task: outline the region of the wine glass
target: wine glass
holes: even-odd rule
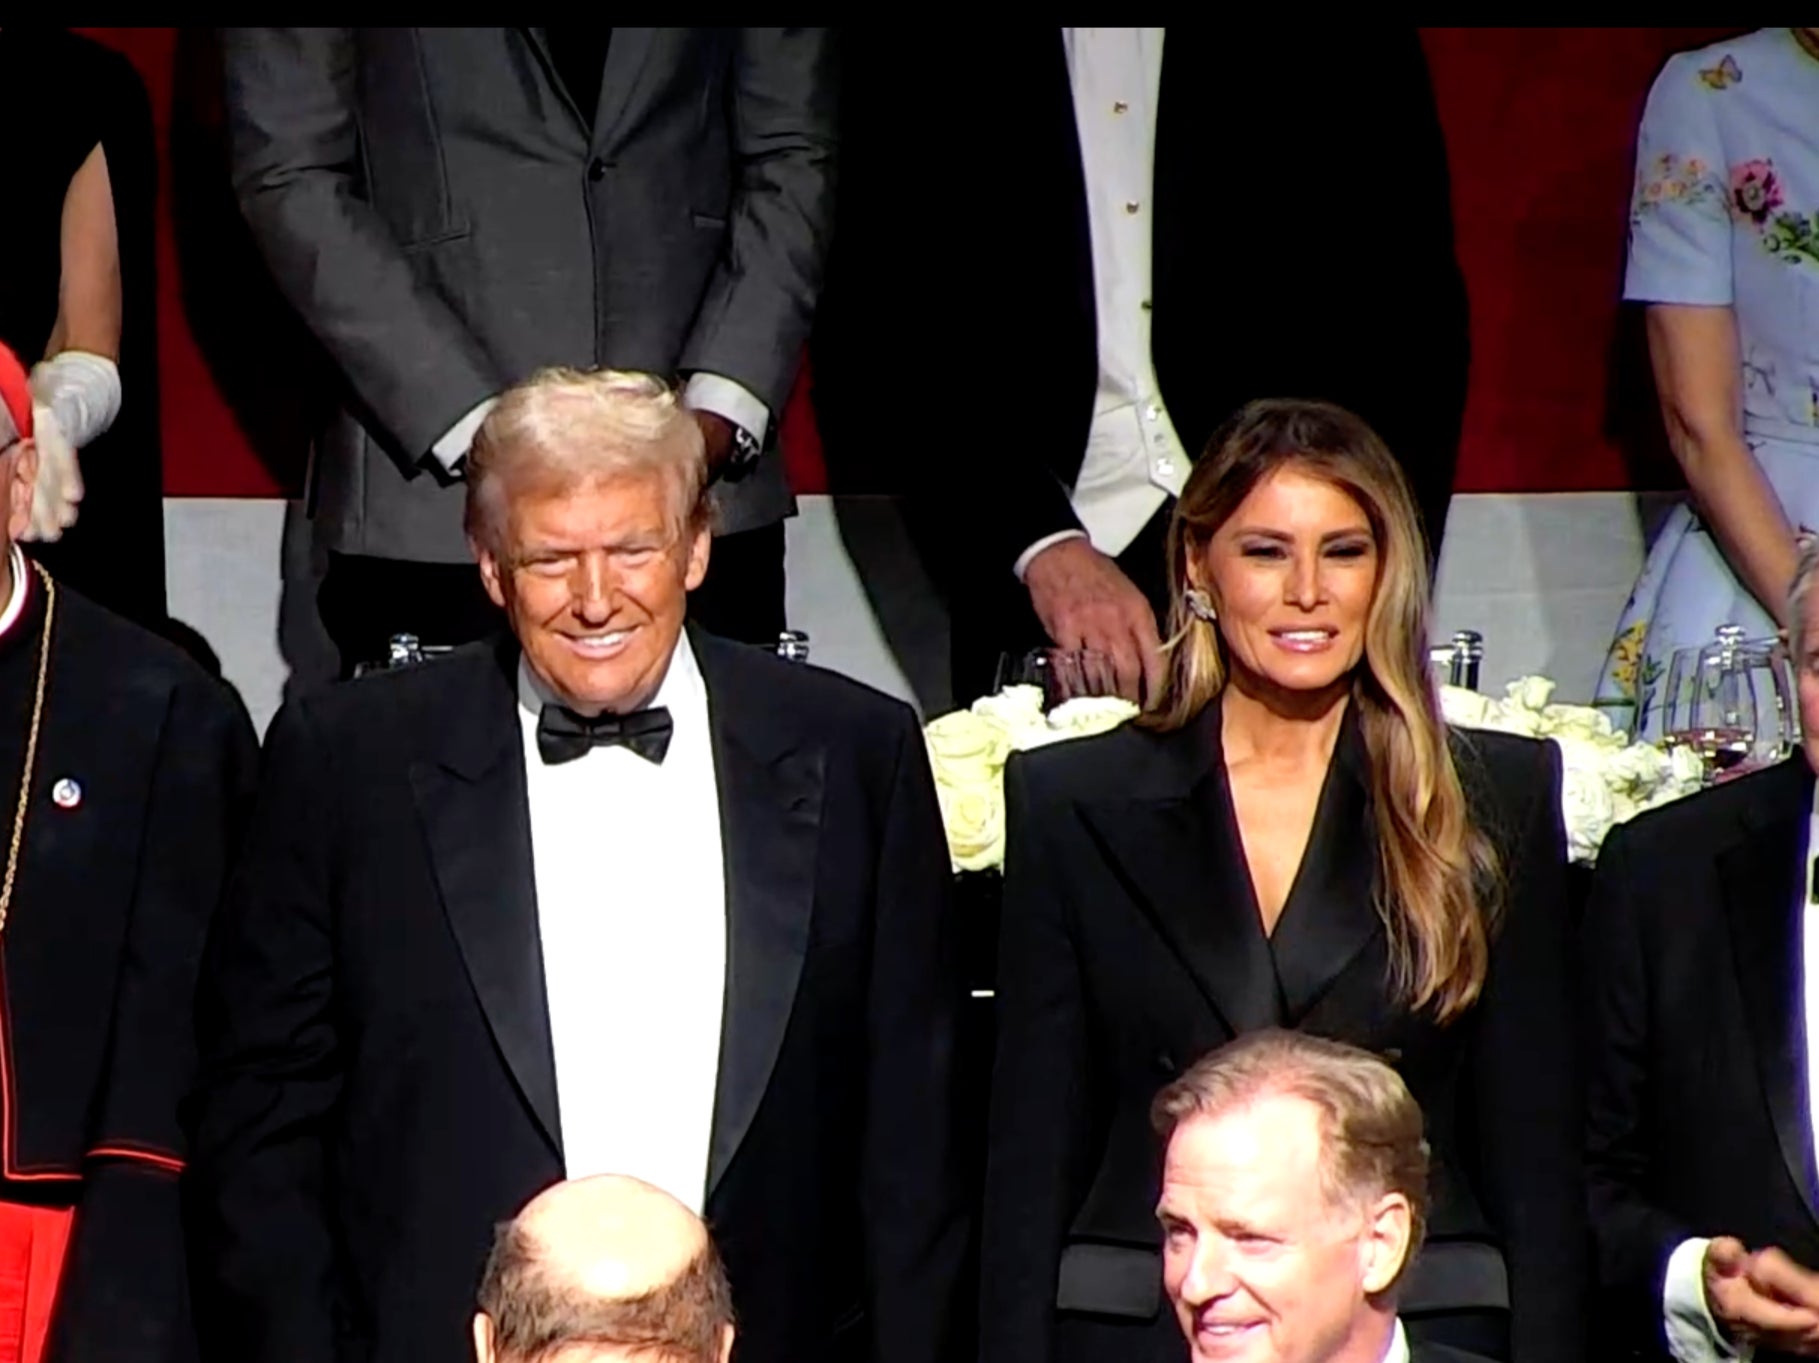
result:
[[[1786,679],[1775,650],[1743,643],[1740,627],[1724,627],[1716,643],[1679,649],[1672,656],[1662,697],[1664,742],[1690,747],[1701,759],[1708,784],[1743,768],[1778,759],[1786,749],[1790,708]]]
[[[1017,685],[1034,685],[1041,689],[1045,712],[1067,700],[1093,696],[1114,696],[1119,694],[1114,667],[1109,655],[1095,650],[1043,648],[1020,655],[1002,654],[998,665],[995,690]]]
[[[1771,764],[1786,756],[1798,740],[1796,707],[1794,703],[1791,667],[1785,646],[1776,637],[1739,642],[1734,649],[1734,666],[1747,676],[1747,686],[1755,701],[1756,722],[1751,751],[1745,764],[1752,768]]]

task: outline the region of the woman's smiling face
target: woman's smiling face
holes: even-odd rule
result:
[[[1264,477],[1206,544],[1199,558],[1197,578],[1212,600],[1234,683],[1302,693],[1328,689],[1345,681],[1364,655],[1367,623],[1380,571],[1379,546],[1364,508],[1345,490],[1290,463]]]

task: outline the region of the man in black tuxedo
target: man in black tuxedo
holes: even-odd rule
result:
[[[1436,553],[1452,488],[1465,396],[1469,339],[1463,283],[1456,263],[1446,155],[1423,52],[1412,27],[1310,24],[1292,18],[1277,25],[1099,28],[1004,27],[962,43],[936,25],[924,36],[876,26],[844,33],[841,212],[813,347],[816,403],[832,471],[863,458],[889,471],[945,525],[933,562],[952,600],[957,698],[989,688],[997,653],[1049,642],[1107,652],[1129,693],[1156,677],[1158,618],[1167,614],[1163,538],[1174,497],[1219,424],[1253,398],[1330,399],[1366,418],[1403,462]],[[947,385],[936,421],[903,412],[905,377],[957,352],[982,356],[964,384]],[[927,99],[929,88],[966,92],[964,97]]]
[[[1787,760],[1620,825],[1604,844],[1586,922],[1591,1039],[1588,1152],[1593,1221],[1616,1353],[1694,1363],[1739,1357],[1738,1346],[1754,1346],[1756,1360],[1819,1356],[1819,1196],[1814,1170],[1814,1031],[1819,1019],[1819,904],[1813,863],[1819,851],[1814,772],[1819,764],[1819,542],[1808,540],[1800,553],[1789,609],[1804,749]]]
[[[734,1289],[745,1363],[947,1361],[965,1232],[953,1171],[949,1072],[960,987],[952,949],[945,847],[921,736],[909,709],[842,678],[684,628],[685,592],[701,581],[709,557],[703,439],[687,412],[658,379],[550,370],[505,396],[480,431],[471,460],[468,524],[484,581],[514,633],[415,667],[379,673],[289,705],[272,726],[262,801],[206,965],[200,1024],[208,1053],[195,1115],[194,1243],[209,1356],[220,1360],[400,1363],[459,1356],[492,1225],[564,1175],[633,1174],[703,1212],[715,1229]]]
[[[1151,1115],[1166,1145],[1157,1215],[1162,1227],[1164,1288],[1195,1363],[1236,1358],[1303,1363],[1486,1363],[1480,1356],[1425,1342],[1411,1346],[1397,1317],[1398,1287],[1423,1238],[1428,1208],[1429,1152],[1420,1108],[1394,1068],[1366,1051],[1309,1033],[1268,1028],[1248,1034],[1204,1056],[1156,1096]]]

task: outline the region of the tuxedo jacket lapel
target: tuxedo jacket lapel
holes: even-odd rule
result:
[[[819,828],[825,787],[825,751],[784,728],[767,702],[765,671],[743,656],[744,647],[690,632],[707,690],[716,768],[727,901],[727,980],[707,1188],[710,1198],[727,1171],[755,1117],[780,1053],[807,953],[814,899]]]
[[[1281,1005],[1269,948],[1261,927],[1226,784],[1219,744],[1219,708],[1215,703],[1185,729],[1156,738],[1156,769],[1139,779],[1141,795],[1086,806],[1082,813],[1105,853],[1206,998],[1234,1034],[1281,1023]]]
[[[444,908],[490,1031],[522,1095],[552,1149],[560,1156],[561,1140],[556,1078],[536,903],[527,791],[513,682],[517,650],[503,644],[496,650],[449,662],[451,704],[445,749],[436,759],[416,762],[409,777]],[[472,669],[465,677],[454,673],[456,667]]]
[[[1809,1212],[1819,1214],[1807,1080],[1809,1038],[1805,1037],[1802,963],[1804,886],[1799,865],[1812,783],[1799,756],[1782,765],[1786,780],[1763,784],[1763,797],[1746,815],[1744,837],[1719,855],[1718,866],[1736,961],[1739,989],[1782,1158]]]
[[[1349,709],[1322,789],[1306,849],[1270,942],[1289,1024],[1297,1026],[1382,927],[1372,896],[1376,875],[1376,854],[1369,799],[1367,758],[1355,713]]]
[[[680,31],[614,26],[606,56],[598,101],[591,124],[591,149],[596,155],[610,150],[629,113],[642,93],[639,87],[648,65],[666,41],[673,44],[680,40]],[[680,54],[672,51],[670,60],[680,60]]]
[[[542,68],[544,79],[553,91],[573,125],[573,131],[594,155],[608,151],[642,93],[640,87],[650,61],[661,53],[664,42],[686,42],[686,31],[614,26],[608,46],[594,109],[584,111],[564,84],[550,49],[546,32],[542,27],[525,27],[520,30]]]

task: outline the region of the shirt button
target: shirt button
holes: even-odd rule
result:
[[[1153,305],[1152,300],[1146,298],[1141,300],[1140,307],[1142,311],[1149,312],[1153,310]]]
[[[1120,100],[1114,102],[1112,106],[1113,113],[1121,115],[1128,111],[1129,107],[1127,102]]]
[[[1140,203],[1137,201],[1127,201],[1124,205],[1125,211],[1129,214],[1137,214],[1140,210]]]
[[[586,171],[587,178],[591,181],[597,182],[603,179],[606,173],[606,165],[601,159],[595,158],[589,162]]]
[[[1165,478],[1169,478],[1173,476],[1175,469],[1174,463],[1172,459],[1165,457],[1157,461],[1156,468],[1159,475]]]
[[[1146,407],[1145,414],[1147,420],[1153,423],[1159,419],[1160,413],[1160,409],[1156,404],[1151,404]]]

